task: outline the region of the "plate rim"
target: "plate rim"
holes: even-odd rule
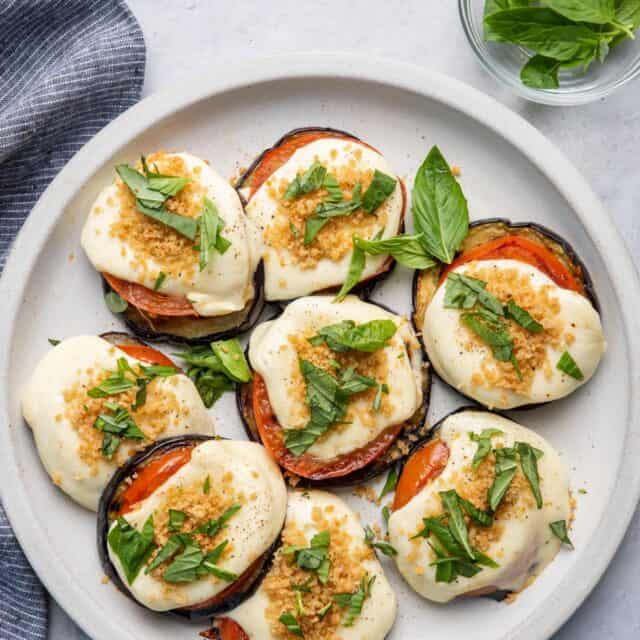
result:
[[[616,506],[616,518],[609,518],[606,529],[600,525],[581,553],[588,559],[564,576],[536,610],[504,637],[531,640],[550,636],[576,611],[607,569],[629,525],[640,496],[640,468],[633,463],[633,453],[640,454],[640,441],[632,429],[640,416],[640,320],[632,312],[640,306],[640,280],[628,250],[605,209],[581,173],[542,133],[506,106],[466,83],[410,63],[352,53],[309,52],[250,58],[232,66],[214,65],[207,81],[193,74],[171,90],[149,95],[106,126],[72,158],[43,193],[14,241],[0,283],[0,299],[6,301],[5,312],[0,315],[0,404],[0,416],[8,427],[0,431],[0,488],[12,486],[12,491],[2,490],[3,505],[22,548],[47,590],[85,632],[96,640],[110,640],[115,636],[136,640],[104,614],[99,604],[69,578],[69,571],[51,555],[41,551],[48,546],[45,531],[31,527],[27,493],[20,481],[20,469],[11,455],[12,430],[9,417],[8,400],[9,365],[15,320],[21,306],[21,294],[46,240],[67,205],[92,175],[123,145],[163,119],[204,100],[256,84],[286,80],[347,79],[376,83],[391,89],[409,91],[469,117],[509,143],[549,180],[572,208],[604,261],[619,302],[628,349],[630,398],[627,434],[609,503]],[[576,571],[582,573],[582,580],[570,579]],[[613,508],[609,507],[603,511],[601,523]],[[51,209],[59,213],[50,217]]]

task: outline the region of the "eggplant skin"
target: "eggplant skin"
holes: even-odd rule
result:
[[[242,311],[225,316],[211,317],[159,319],[155,322],[155,328],[143,313],[131,304],[122,314],[115,314],[122,318],[129,329],[143,340],[150,342],[168,342],[191,345],[207,344],[213,341],[232,338],[249,330],[256,324],[265,306],[264,289],[264,266],[261,260],[254,275],[254,286],[255,296]],[[112,290],[103,277],[103,290],[105,295]]]
[[[248,168],[238,179],[235,187],[245,208],[248,202],[242,192],[244,188],[251,187],[253,175],[265,156],[299,135],[310,133],[335,134],[336,137],[347,138],[368,146],[362,139],[348,132],[330,127],[319,127],[309,126],[294,129],[286,133],[271,146],[258,155]],[[360,282],[349,292],[365,300],[368,300],[376,288],[393,273],[396,266],[396,259],[389,257],[382,267],[379,272]],[[404,211],[402,217],[402,223],[397,233],[404,234],[407,205],[407,189],[401,178],[397,177],[403,192]],[[337,293],[340,286],[322,291],[312,292],[317,295],[324,294]],[[283,307],[294,299],[288,300],[274,301],[278,306]]]
[[[422,353],[426,366],[423,372],[423,403],[410,419],[406,421],[406,425],[394,443],[384,455],[366,466],[345,476],[321,480],[312,480],[294,475],[283,469],[283,475],[291,486],[299,488],[334,488],[351,487],[363,484],[387,471],[405,459],[417,442],[423,441],[431,430],[426,418],[430,402],[432,383],[431,366],[423,346]],[[237,385],[236,394],[236,404],[247,435],[250,440],[263,444],[258,431],[252,406],[251,393],[251,383]],[[377,302],[368,302],[395,314],[394,310]],[[250,367],[247,347],[245,355]],[[281,315],[282,311],[274,319]]]
[[[585,265],[569,242],[545,226],[532,222],[514,223],[507,219],[493,218],[471,222],[469,233],[456,257],[466,250],[506,235],[520,235],[537,241],[551,251],[566,266],[582,285],[582,293],[599,313],[600,307],[592,279]],[[437,289],[442,267],[437,266],[427,270],[415,270],[412,286],[412,310],[411,317],[414,328],[426,354],[426,350],[422,336],[422,322],[426,309]],[[527,410],[542,406],[549,403],[535,403],[517,407],[517,410]],[[462,393],[438,376],[441,381],[466,398],[474,402],[473,398]],[[434,375],[438,374],[434,368]]]
[[[117,498],[119,487],[138,470],[160,455],[177,448],[188,446],[196,446],[204,441],[221,439],[215,436],[189,435],[169,438],[157,441],[131,458],[118,469],[106,487],[100,499],[97,517],[97,545],[98,553],[104,573],[122,593],[144,609],[149,610],[134,598],[127,586],[121,579],[108,554],[108,534],[111,522],[110,514],[118,508]],[[180,608],[167,612],[191,620],[197,620],[214,615],[220,615],[236,607],[253,594],[260,584],[271,566],[273,555],[282,542],[279,535],[272,546],[263,554],[261,563],[255,571],[252,580],[247,588],[231,595],[222,603],[200,608]]]

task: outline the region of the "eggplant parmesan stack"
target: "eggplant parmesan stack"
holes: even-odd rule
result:
[[[416,273],[414,287],[414,320],[434,369],[442,379],[463,394],[490,408],[508,409],[548,402],[568,395],[592,377],[606,348],[598,307],[589,277],[582,263],[567,243],[546,229],[534,224],[512,224],[502,219],[474,223],[453,264]]]
[[[381,472],[401,457],[422,434],[429,389],[429,376],[418,341],[408,321],[376,305],[350,295],[340,304],[334,304],[329,296],[313,296],[299,299],[289,304],[277,319],[259,325],[252,333],[249,348],[249,360],[254,374],[251,382],[240,387],[238,393],[240,411],[251,437],[262,442],[295,482],[343,485],[360,482]]]
[[[402,230],[406,199],[404,186],[381,154],[373,148],[350,134],[332,129],[308,128],[295,130],[287,134],[258,158],[239,181],[237,187],[245,201],[247,214],[262,233],[266,300],[271,301],[284,301],[310,294],[340,288],[347,276],[353,249],[353,237],[384,239],[394,236]],[[368,257],[359,282],[372,284],[390,271],[394,263],[392,258],[384,255]]]
[[[103,276],[108,307],[113,311],[122,314],[128,325],[137,334],[148,339],[167,339],[196,343],[234,335],[251,327],[262,309],[262,275],[256,243],[257,239],[235,190],[204,161],[190,154],[157,152],[143,159],[136,168],[123,163],[116,167],[117,179],[102,191],[92,208],[82,233],[82,245],[90,261]]]
[[[222,440],[198,436],[186,436],[165,440],[152,446],[134,458],[115,475],[102,497],[98,521],[98,545],[105,572],[121,590],[146,608],[156,611],[170,611],[192,618],[223,612],[237,605],[255,589],[270,563],[274,544],[278,541],[286,513],[287,493],[280,471],[263,448],[256,443]]]
[[[103,336],[79,336],[66,339],[49,351],[37,365],[22,395],[22,412],[33,433],[40,457],[53,482],[79,504],[95,511],[101,494],[114,472],[130,455],[160,438],[197,433],[210,435],[214,433],[213,425],[194,383],[163,354],[126,334],[106,334]]]
[[[392,512],[388,524],[390,541],[397,553],[394,557],[401,574],[418,594],[434,602],[447,602],[459,596],[485,596],[504,597],[506,592],[516,592],[530,584],[556,556],[563,542],[571,546],[566,529],[572,517],[567,472],[559,455],[542,437],[510,420],[483,410],[463,409],[448,416],[437,425],[432,439],[417,447],[407,461],[398,480]]]
[[[272,566],[254,595],[237,608],[215,621],[215,628],[201,635],[220,640],[285,640],[297,636],[312,640],[345,640],[359,638],[370,640],[385,640],[396,618],[396,597],[373,550],[366,544],[364,533],[358,517],[344,502],[332,494],[315,490],[290,493],[285,526],[282,535],[282,545],[275,554]]]

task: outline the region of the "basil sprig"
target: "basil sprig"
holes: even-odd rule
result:
[[[192,347],[185,351],[174,354],[184,360],[189,366],[186,372],[189,377],[194,383],[206,407],[210,408],[221,396],[226,391],[232,390],[235,383],[245,383],[251,380],[252,375],[240,344],[235,338],[227,341],[217,341],[209,344]]]
[[[584,375],[575,361],[568,351],[565,351],[557,363],[556,368],[573,378],[580,381],[584,379]]]
[[[330,533],[327,529],[314,535],[310,541],[310,546],[306,547],[298,546],[285,546],[281,552],[285,555],[292,555],[294,561],[297,566],[305,570],[314,572],[321,583],[326,584],[329,578],[330,566],[329,550],[330,544]]]
[[[155,547],[153,517],[149,516],[140,532],[135,528],[124,518],[120,516],[110,531],[107,538],[110,547],[118,558],[122,566],[128,583],[132,584],[152,553]]]
[[[372,587],[375,581],[376,576],[370,576],[366,573],[362,578],[358,587],[353,593],[342,593],[334,594],[333,600],[339,607],[347,609],[347,614],[342,622],[343,627],[352,627],[357,618],[361,613],[365,600],[370,596]]]
[[[375,534],[371,527],[368,524],[364,529],[364,540],[368,547],[379,550],[384,555],[391,557],[396,556],[398,552],[391,544],[383,541],[377,541]]]
[[[367,322],[357,325],[353,320],[346,320],[339,323],[322,327],[315,336],[309,339],[310,344],[317,345],[325,343],[333,352],[347,352],[351,350],[372,353],[385,347],[390,339],[395,335],[397,328],[393,320],[382,319]]]

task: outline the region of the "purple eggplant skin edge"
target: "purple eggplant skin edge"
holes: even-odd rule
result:
[[[118,590],[145,610],[150,610],[135,599],[118,574],[109,557],[108,550],[108,534],[111,522],[109,516],[118,487],[141,465],[149,461],[158,455],[179,447],[195,443],[223,439],[217,436],[190,435],[167,438],[157,441],[136,454],[117,470],[104,490],[100,499],[97,516],[97,550],[104,573],[114,583]],[[280,534],[271,547],[264,552],[262,565],[258,568],[249,587],[232,595],[222,603],[197,610],[176,609],[166,612],[179,617],[195,621],[204,618],[222,614],[236,607],[255,593],[271,566],[274,553],[281,544]]]
[[[213,341],[230,339],[251,330],[258,321],[266,304],[264,294],[264,265],[261,259],[254,275],[254,290],[256,294],[252,301],[249,312],[241,324],[234,328],[196,338],[189,338],[162,332],[156,332],[151,329],[142,326],[119,313],[114,315],[120,318],[133,333],[146,341],[154,343],[170,343],[195,346],[208,344]],[[113,290],[102,277],[103,291],[105,295]]]
[[[568,241],[543,225],[537,223],[527,222],[514,223],[504,218],[489,218],[475,221],[469,224],[470,228],[488,224],[503,224],[512,229],[531,228],[560,245],[571,261],[581,269],[581,277],[586,297],[591,303],[596,311],[600,314],[600,306],[590,274],[585,265]],[[419,283],[422,270],[416,270],[413,277],[412,286],[412,302],[411,321],[414,329],[419,336],[423,350],[426,355],[426,349],[422,335],[422,329],[417,326],[416,319],[416,302]],[[432,373],[445,385],[471,402],[477,402],[474,398],[470,397],[451,385],[438,374],[435,368],[431,367]],[[528,411],[549,404],[548,401],[543,403],[535,403],[519,406],[508,411]],[[478,403],[478,406],[488,410],[486,406]],[[557,402],[557,400],[549,402]]]
[[[404,440],[409,440],[413,443],[411,436],[425,428],[429,430],[419,436],[419,441],[423,441],[430,431],[426,419],[430,404],[433,377],[432,374],[433,370],[423,345],[420,343],[424,363],[426,367],[424,371],[423,402],[420,408],[415,413],[422,412],[422,417],[418,425],[400,434],[390,449],[385,455],[362,468],[341,477],[319,480],[315,480],[299,477],[299,481],[294,487],[299,488],[344,488],[357,486],[365,483],[377,477],[399,464],[406,456],[402,456],[396,459],[389,459],[396,444]],[[252,429],[248,416],[252,416],[252,411],[245,398],[250,387],[250,383],[246,384],[238,384],[236,388],[236,405],[246,433],[250,440],[262,444],[259,434]],[[367,300],[368,302],[398,316],[398,314],[389,307],[380,303]],[[250,368],[251,366],[248,354],[249,346],[247,345],[245,356]],[[283,310],[272,319],[279,317]],[[287,474],[283,471],[286,479]]]
[[[245,208],[248,202],[240,192],[265,156],[286,142],[293,136],[305,133],[319,132],[324,133],[332,133],[350,138],[360,143],[365,144],[360,138],[346,131],[329,127],[318,127],[308,126],[294,129],[284,134],[270,147],[262,151],[253,161],[236,182],[235,188]],[[391,258],[384,270],[357,284],[350,293],[358,296],[364,300],[368,300],[375,289],[389,277],[395,269],[397,263],[395,259]],[[403,181],[398,177],[404,192],[405,209],[401,225],[398,232],[404,234],[406,213],[408,208],[408,196]],[[281,300],[270,303],[283,308],[296,298],[289,300]],[[339,286],[324,291],[328,292],[339,291]],[[323,291],[316,291],[314,295],[322,294]]]

